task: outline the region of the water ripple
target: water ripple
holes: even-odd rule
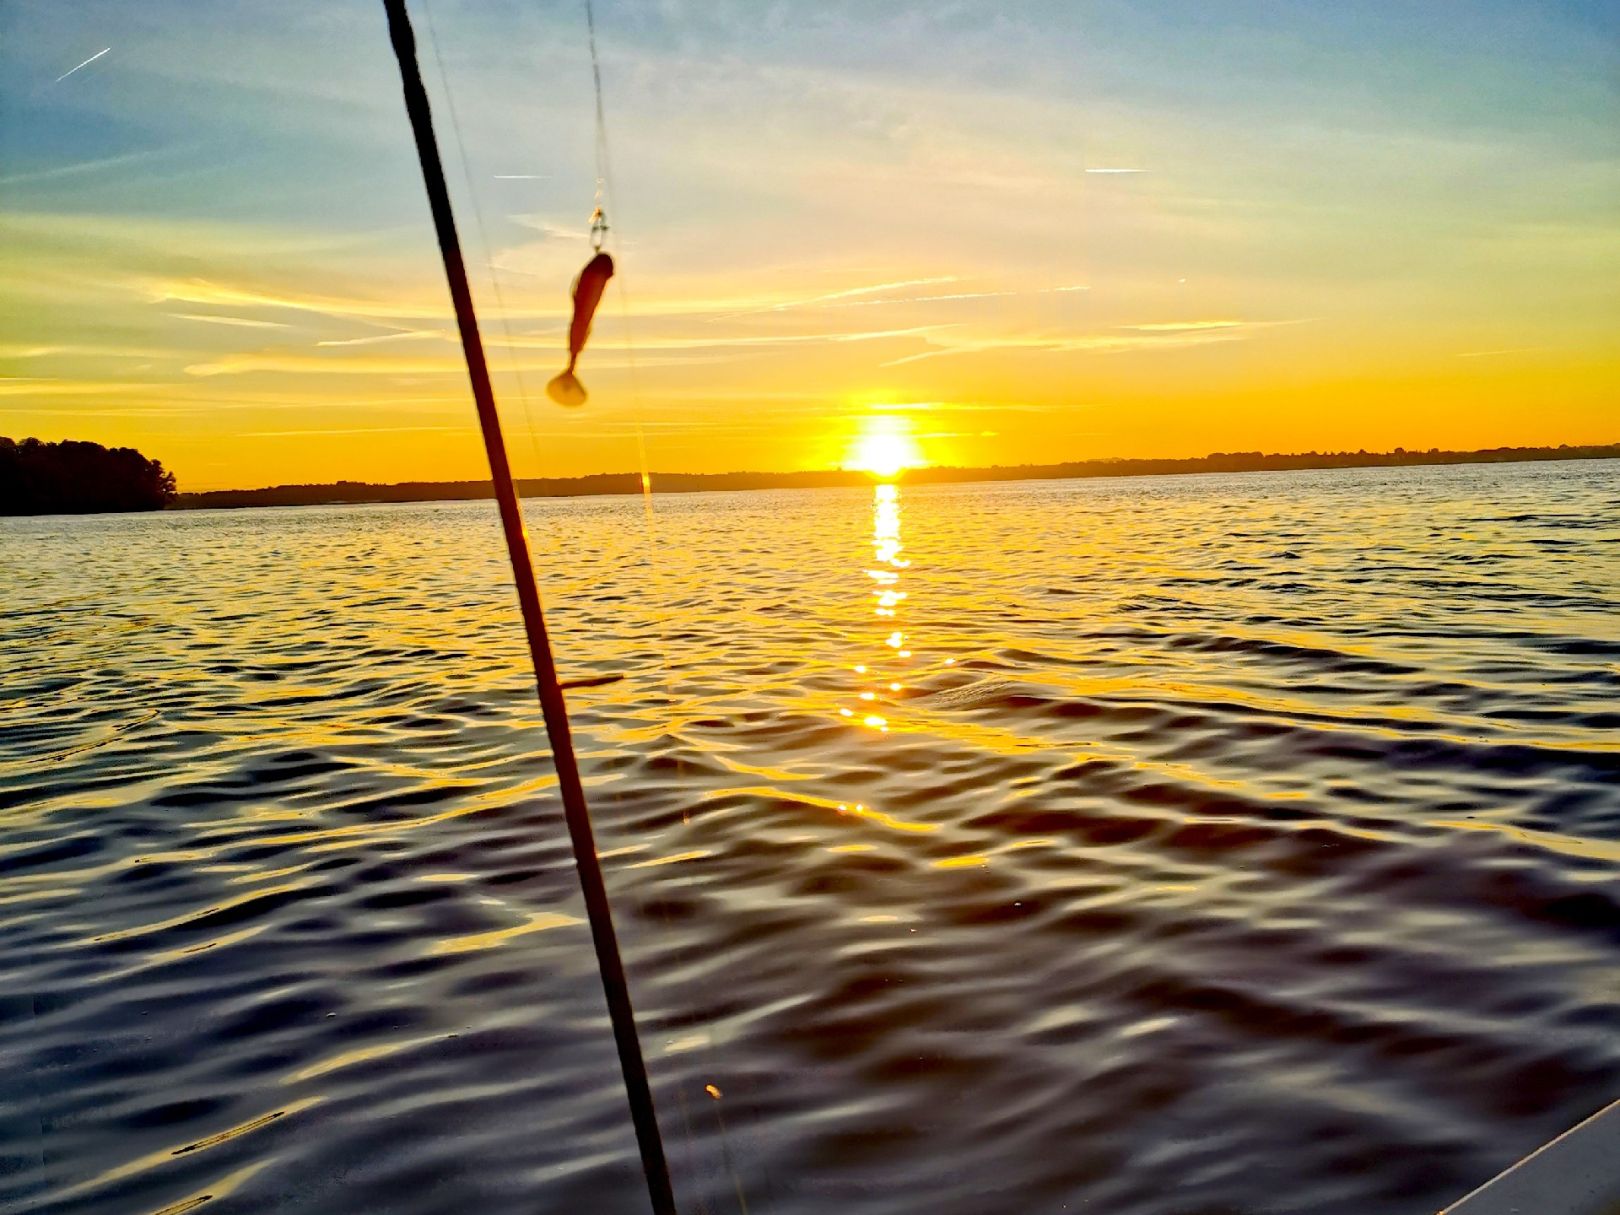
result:
[[[774,1212],[1403,1215],[1440,1206],[1614,1096],[1620,1078],[1620,549],[1612,462],[671,497],[659,500],[652,543],[637,501],[527,503],[574,722],[683,1211]],[[0,670],[0,1207],[20,1213],[643,1211],[634,1146],[491,510],[464,504],[0,521]]]

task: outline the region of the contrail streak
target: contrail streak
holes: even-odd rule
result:
[[[54,80],[53,83],[59,82],[108,53],[111,48],[109,47],[103,49],[61,75]]]

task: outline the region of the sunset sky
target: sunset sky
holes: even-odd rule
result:
[[[907,438],[932,463],[978,464],[1256,450],[1620,442],[1620,9],[1611,2],[1364,2],[747,3],[742,0],[597,0],[613,177],[610,213],[621,270],[580,369],[593,399],[575,412],[545,400],[543,382],[561,368],[569,282],[584,260],[595,173],[590,68],[580,2],[437,0],[412,7],[517,472],[539,476],[636,469],[638,427],[655,471],[837,467],[875,429]],[[0,434],[133,445],[175,469],[185,490],[310,481],[474,478],[486,470],[378,0],[260,3],[6,1],[0,32]]]

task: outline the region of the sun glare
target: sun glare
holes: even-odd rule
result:
[[[906,469],[923,466],[926,462],[910,430],[910,422],[906,417],[884,414],[868,416],[862,419],[860,432],[854,437],[845,464],[846,468],[868,472],[882,478],[893,478]]]

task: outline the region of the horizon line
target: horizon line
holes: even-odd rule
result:
[[[1562,453],[1592,453],[1571,458],[1620,458],[1620,442],[1546,445],[1504,445],[1465,449],[1412,449],[1398,447],[1384,451],[1352,450],[1319,450],[1288,452],[1220,451],[1192,457],[1114,456],[1042,463],[970,465],[918,465],[886,477],[867,470],[845,467],[787,470],[733,470],[721,472],[609,471],[561,476],[515,476],[517,484],[564,486],[624,480],[632,487],[624,492],[637,492],[644,479],[679,483],[718,482],[741,479],[773,480],[785,483],[822,478],[848,478],[851,483],[874,482],[995,479],[1064,479],[1054,471],[1145,466],[1202,471],[1194,466],[1220,462],[1253,465],[1249,468],[1220,468],[1207,471],[1268,471],[1267,462],[1300,461],[1336,461],[1338,467],[1364,467],[1393,462],[1405,465],[1470,462],[1467,457],[1520,455],[1522,460],[1472,462],[1532,462],[1555,458]],[[374,491],[488,488],[488,478],[460,478],[443,480],[291,482],[268,486],[180,491],[179,500],[353,487]],[[1310,465],[1275,470],[1306,471]],[[1156,474],[1124,472],[1116,475],[1152,475]],[[1022,474],[997,478],[994,474]]]

